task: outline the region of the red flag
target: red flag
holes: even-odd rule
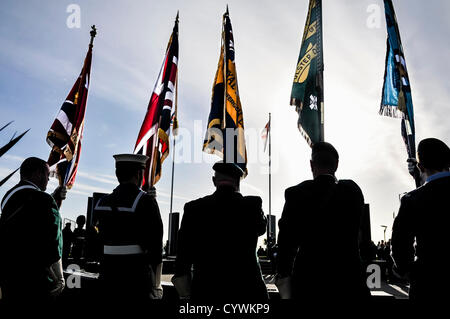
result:
[[[168,44],[163,63],[148,106],[147,112],[140,130],[134,149],[134,154],[143,154],[150,157],[144,178],[143,185],[144,189],[154,185],[161,178],[161,167],[163,162],[169,153],[169,138],[171,119],[171,115],[174,98],[174,94],[176,94],[176,86],[178,55],[178,14],[177,16],[172,34]]]
[[[65,186],[70,189],[74,183],[81,151],[81,142],[83,134],[84,120],[90,81],[90,73],[92,58],[93,39],[97,33],[94,25],[91,32],[91,40],[84,64],[80,74],[62,106],[47,135],[47,142],[52,148],[48,161],[49,166],[56,170],[61,186]]]

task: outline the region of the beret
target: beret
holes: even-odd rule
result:
[[[225,163],[221,161],[216,163],[213,166],[213,170],[220,173],[231,177],[240,179],[244,174],[244,171],[235,163]]]

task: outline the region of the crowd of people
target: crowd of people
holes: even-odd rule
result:
[[[323,142],[313,144],[310,164],[313,178],[285,190],[285,203],[279,225],[276,253],[271,255],[276,266],[276,283],[281,298],[303,300],[322,298],[353,300],[369,300],[371,295],[367,286],[359,239],[360,223],[364,208],[364,194],[355,182],[349,179],[337,179],[335,175],[339,162],[339,154],[331,144]],[[211,195],[186,203],[179,233],[174,275],[172,281],[180,298],[205,301],[242,300],[267,301],[269,297],[257,257],[258,238],[266,232],[267,220],[263,212],[261,198],[256,196],[243,196],[239,190],[244,171],[237,164],[220,162],[213,166],[216,191]],[[84,217],[77,218],[77,228],[72,232],[68,225],[62,230],[58,204],[65,196],[65,189],[59,188],[51,195],[45,192],[49,175],[49,167],[45,161],[33,157],[25,160],[20,167],[21,181],[6,193],[1,203],[0,230],[0,287],[4,301],[30,298],[48,301],[57,297],[65,287],[62,264],[67,257],[79,258],[86,253],[85,240],[89,233],[83,228],[86,221]],[[163,250],[163,227],[154,189],[141,189],[148,158],[144,155],[121,154],[114,156],[119,186],[96,203],[93,216],[100,252],[100,279],[103,297],[135,300],[162,299],[161,274]],[[445,298],[450,279],[445,276],[432,276],[445,266],[445,254],[449,246],[447,231],[450,222],[447,205],[450,187],[450,148],[443,142],[432,137],[419,142],[417,166],[421,173],[422,186],[404,195],[393,228],[392,239],[387,242],[372,243],[365,257],[385,260],[390,275],[410,280],[410,299],[419,300]],[[31,255],[22,253],[31,241],[34,246]],[[339,250],[334,244],[339,237]],[[265,253],[260,247],[258,254]]]

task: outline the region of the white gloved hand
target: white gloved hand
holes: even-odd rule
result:
[[[147,194],[148,194],[155,199],[156,199],[157,195],[156,192],[156,188],[153,186],[152,186],[148,189]]]
[[[163,297],[163,289],[161,285],[162,267],[162,263],[159,263],[154,271],[150,265],[150,273],[152,281],[153,286],[150,295],[150,299],[162,299]]]
[[[408,170],[411,175],[414,176],[416,168],[417,162],[418,161],[414,158],[410,158],[407,160],[408,164]]]
[[[181,299],[190,299],[191,293],[191,275],[190,274],[176,277],[174,275],[171,280],[177,291],[180,298]]]
[[[292,297],[292,280],[290,276],[288,277],[279,278],[277,277],[275,281],[275,285],[277,286],[280,296],[281,299],[291,299]]]
[[[58,261],[51,265],[49,269],[49,273],[54,282],[54,286],[50,293],[52,296],[56,296],[60,295],[65,287],[65,282],[63,274],[62,261],[62,259],[59,259]]]
[[[58,186],[52,194],[52,197],[56,200],[61,200],[61,201],[66,199],[67,194],[67,190],[66,186]]]

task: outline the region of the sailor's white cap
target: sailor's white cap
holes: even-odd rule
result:
[[[127,165],[131,164],[131,165],[140,167],[145,168],[147,162],[149,158],[148,156],[140,154],[117,154],[113,156],[116,162],[116,166]]]

